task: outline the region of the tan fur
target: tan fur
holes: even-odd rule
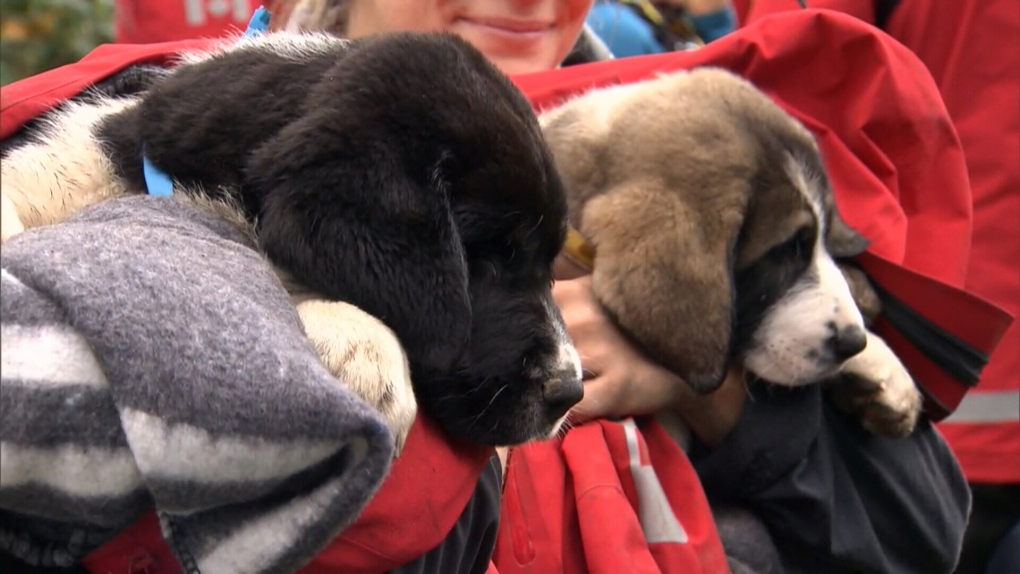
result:
[[[235,201],[225,198],[212,198],[196,189],[185,191],[178,184],[174,186],[173,200],[190,203],[223,219],[245,235],[253,245],[257,244],[254,226],[251,221],[246,219],[239,204]],[[280,271],[274,267],[274,271],[280,276]]]
[[[401,345],[395,334],[379,320],[350,304],[325,300],[298,283],[283,269],[273,266],[274,270],[288,292],[297,309],[310,343],[325,366],[351,390],[379,412],[387,422],[395,438],[397,454],[401,451],[417,413],[417,404],[413,392],[408,361]]]
[[[817,206],[801,191],[816,183],[789,153],[764,153],[767,140],[745,136],[735,115],[818,154],[812,134],[750,84],[726,71],[704,68],[639,83],[596,90],[541,114],[540,122],[567,187],[571,223],[596,251],[592,282],[595,295],[617,321],[656,360],[682,375],[681,365],[698,380],[688,380],[696,389],[709,390],[723,380],[730,343],[734,270],[750,265],[827,211],[834,213],[824,242],[837,253],[852,252],[859,237],[838,217],[829,194]],[[881,340],[869,332],[869,347],[843,366],[847,373],[874,383],[865,403],[856,393],[852,412],[861,416],[867,429],[897,436],[914,427],[920,407],[917,390],[902,364]],[[864,275],[848,270],[848,282],[827,256],[821,274],[845,305],[833,311],[833,318],[863,327],[862,310],[870,322],[881,308]],[[775,325],[775,331],[797,331],[802,323],[825,323],[815,316],[791,314]],[[799,384],[795,368],[786,384]],[[782,157],[783,161],[767,162],[764,157]],[[802,382],[817,382],[833,373]]]
[[[311,298],[297,304],[297,309],[310,342],[327,368],[347,385],[349,389],[379,411],[394,433],[397,452],[401,451],[417,413],[417,407],[411,383],[410,370],[404,351],[394,333],[380,321],[350,304]]]

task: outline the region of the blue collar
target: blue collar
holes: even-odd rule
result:
[[[263,6],[259,6],[255,11],[250,19],[242,38],[258,35],[265,32],[268,28],[270,22],[271,16],[270,12]]]
[[[171,196],[173,192],[173,183],[170,177],[149,160],[143,143],[142,155],[144,180],[149,195],[167,197]],[[271,17],[270,13],[264,6],[260,6],[253,14],[241,39],[243,39],[264,33],[268,28]]]

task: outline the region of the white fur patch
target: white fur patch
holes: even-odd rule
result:
[[[544,304],[548,314],[547,323],[555,327],[557,339],[557,348],[556,363],[550,372],[557,373],[570,372],[574,374],[576,381],[581,382],[583,373],[580,358],[567,333],[555,304],[550,297]],[[553,438],[557,436],[569,413],[569,411],[554,423],[548,437]]]
[[[18,215],[16,206],[3,189],[2,182],[0,182],[0,243],[5,243],[11,237],[24,231],[24,225]]]
[[[236,43],[233,49],[237,51],[250,50],[256,50],[268,52],[294,60],[309,60],[321,55],[345,51],[351,41],[333,35],[321,32],[311,32],[298,34],[280,31],[247,37]]]
[[[177,57],[177,63],[181,65],[193,64],[232,52],[257,50],[270,53],[295,61],[310,60],[321,55],[345,51],[351,41],[321,32],[296,33],[284,31],[274,31],[242,38],[240,33],[226,37],[206,50],[183,52]]]

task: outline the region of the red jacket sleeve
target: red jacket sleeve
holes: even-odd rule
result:
[[[87,88],[131,66],[140,64],[168,65],[178,53],[190,50],[199,50],[209,46],[216,40],[201,39],[146,45],[101,45],[75,63],[62,66],[10,84],[0,88],[0,139],[8,138],[26,123]]]
[[[473,495],[481,472],[493,453],[492,449],[453,442],[433,423],[419,416],[412,428],[402,455],[395,460],[389,476],[357,521],[300,572],[304,574],[359,573],[368,574],[390,570],[416,559],[440,544],[446,537]]]

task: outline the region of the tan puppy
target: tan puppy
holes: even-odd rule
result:
[[[592,268],[594,294],[620,328],[656,360],[678,374],[701,393],[720,385],[731,361],[775,384],[795,386],[851,377],[855,384],[833,384],[838,404],[862,417],[865,428],[895,436],[911,433],[921,407],[921,396],[901,363],[879,338],[867,331],[862,309],[872,318],[878,301],[862,273],[850,271],[859,296],[856,300],[835,259],[853,257],[864,250],[868,242],[845,224],[836,211],[819,149],[810,133],[748,82],[724,70],[705,68],[663,76],[649,81],[593,91],[542,114],[540,122],[568,190],[570,220],[577,234],[567,243],[577,262]]]

